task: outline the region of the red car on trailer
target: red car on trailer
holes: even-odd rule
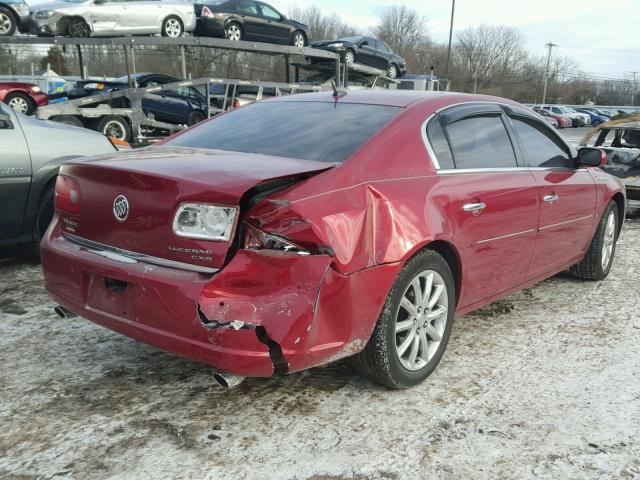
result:
[[[543,119],[513,101],[488,96],[412,91],[340,91],[278,97],[223,114],[149,148],[66,163],[61,169],[56,189],[56,216],[41,245],[46,286],[61,316],[76,314],[131,337],[217,367],[219,381],[230,387],[242,377],[294,372],[355,355],[360,369],[377,381],[392,388],[408,387],[424,380],[438,364],[446,346],[455,317],[569,268],[578,278],[604,279],[610,270],[625,211],[625,193],[621,181],[599,170],[607,158],[599,149],[585,148],[576,153]]]

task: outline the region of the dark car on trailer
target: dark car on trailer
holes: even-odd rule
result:
[[[309,28],[301,23],[287,18],[273,7],[263,2],[248,0],[207,0],[203,2],[194,4],[197,17],[196,35],[203,36],[219,37],[234,41],[246,40],[303,47],[309,45],[311,37]]]
[[[142,108],[145,114],[152,114],[157,121],[191,126],[207,118],[207,103],[206,96],[193,87],[181,87],[174,90],[162,90],[153,94],[147,94],[142,100]],[[129,88],[129,80],[127,76],[123,76],[111,81],[105,81],[85,80],[77,82],[67,93],[69,99],[81,98],[102,93],[106,93]],[[116,115],[106,115],[96,122],[95,129],[108,136],[129,142],[133,138],[130,126],[126,118]],[[174,77],[153,73],[136,73],[131,79],[134,86],[140,88],[147,88],[181,81]],[[79,119],[65,115],[57,120],[79,126],[83,125]],[[124,107],[121,103],[124,99],[120,98],[112,101],[112,107]]]
[[[390,46],[381,40],[366,36],[353,36],[351,37],[345,37],[335,40],[329,40],[314,42],[311,45],[312,47],[330,51],[339,54],[345,63],[349,65],[354,63],[358,63],[387,71],[387,75],[391,78],[397,78],[402,76],[407,72],[405,59],[394,53]]]

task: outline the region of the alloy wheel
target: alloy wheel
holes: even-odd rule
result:
[[[396,353],[400,362],[407,370],[414,371],[422,369],[434,357],[443,338],[448,319],[448,294],[446,285],[441,275],[434,270],[425,270],[415,276],[403,294],[396,316],[395,327],[395,337]]]
[[[615,214],[613,210],[609,214],[606,223],[602,248],[602,268],[606,269],[611,259],[613,251],[615,240],[615,231],[616,223]]]
[[[29,109],[29,105],[27,100],[21,97],[15,97],[11,99],[10,99],[8,103],[9,106],[14,110],[25,114],[27,113]]]
[[[353,52],[349,50],[345,53],[345,57],[344,57],[346,65],[350,65],[354,63],[355,63],[355,56]]]
[[[300,34],[302,33],[297,33],[294,37],[294,43],[293,41],[294,46],[299,47],[304,47],[305,45],[305,40],[304,35]]]
[[[175,38],[179,37],[182,33],[182,28],[179,20],[173,18],[169,18],[165,23],[165,31],[168,37]]]
[[[0,35],[4,35],[8,34],[12,27],[12,21],[6,13],[0,12]]]
[[[68,27],[68,31],[70,36],[76,38],[84,38],[89,37],[89,31],[87,25],[83,21],[77,20],[79,21],[72,21]]]
[[[232,25],[227,28],[225,32],[227,39],[234,41],[239,41],[241,38],[241,32],[240,28],[236,25]]]
[[[396,78],[398,74],[397,67],[393,64],[389,66],[388,73],[389,78],[395,79]]]

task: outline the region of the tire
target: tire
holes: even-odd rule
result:
[[[426,379],[437,366],[446,348],[452,327],[455,307],[455,286],[453,276],[447,263],[442,256],[432,250],[423,250],[410,259],[400,272],[391,290],[368,343],[363,351],[354,357],[356,368],[376,382],[393,389],[407,388],[418,384]],[[429,275],[434,280],[427,296],[436,300],[432,310],[428,307],[417,313],[417,318],[412,316],[406,306],[408,304],[421,303],[416,298],[413,284],[416,279],[420,283],[419,289],[426,292]],[[441,313],[439,317],[429,320],[425,312],[435,313],[439,309]],[[413,367],[409,369],[413,350],[415,350]],[[444,288],[436,298],[437,292],[439,288]],[[402,355],[398,354],[400,348],[404,348]],[[419,347],[414,347],[417,340]],[[427,348],[422,348],[426,342]]]
[[[602,280],[607,277],[611,268],[614,258],[619,224],[617,203],[614,200],[610,201],[601,218],[599,224],[588,251],[583,259],[577,264],[570,268],[570,272],[577,277],[586,280]]]
[[[234,41],[239,41],[243,39],[243,34],[242,27],[236,22],[230,22],[225,26],[224,33],[226,39]]]
[[[132,134],[128,121],[124,117],[116,115],[107,115],[98,122],[97,130],[107,136],[110,137],[116,138],[123,141],[130,142]]]
[[[69,37],[76,38],[86,38],[90,37],[91,32],[89,27],[87,23],[83,19],[79,18],[73,18],[67,26],[67,33]]]
[[[54,209],[54,185],[49,185],[42,195],[38,204],[35,219],[33,231],[33,241],[31,245],[31,253],[37,258],[39,258],[40,252],[40,243],[53,217]]]
[[[291,39],[291,45],[294,46],[299,47],[301,48],[305,46],[307,41],[305,34],[301,31],[297,30],[293,32]]]
[[[178,38],[182,36],[184,32],[183,24],[180,18],[176,16],[172,15],[164,19],[162,25],[161,30],[161,34],[163,37]]]
[[[13,36],[17,29],[17,21],[15,16],[12,11],[4,7],[0,7],[0,37],[5,36]]]
[[[85,127],[81,120],[77,117],[73,115],[58,115],[50,118],[50,120],[56,122],[61,123],[67,125],[78,127]]]
[[[6,96],[4,101],[8,105],[14,110],[28,115],[32,114],[35,110],[36,106],[32,99],[28,95],[21,93],[12,93]]]
[[[399,77],[399,71],[397,65],[393,63],[391,63],[388,68],[387,74],[389,78],[390,78],[394,79]]]
[[[192,126],[200,122],[205,120],[206,118],[205,114],[200,111],[195,110],[190,113],[188,119],[188,126]]]
[[[343,60],[346,65],[350,65],[356,63],[356,55],[355,51],[351,49],[347,49],[344,54],[343,59]]]

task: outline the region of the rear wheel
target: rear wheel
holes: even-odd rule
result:
[[[234,41],[238,41],[242,40],[243,34],[241,26],[235,22],[230,22],[225,28],[224,32],[226,39]]]
[[[581,262],[571,267],[570,271],[579,278],[590,280],[602,280],[608,275],[612,265],[615,252],[618,230],[618,213],[617,204],[612,199],[609,203],[599,223],[589,249]]]
[[[299,31],[295,31],[292,36],[291,46],[292,45],[298,47],[304,47],[306,43],[306,38],[303,32]]]
[[[5,100],[6,104],[14,110],[20,112],[24,114],[29,115],[35,111],[35,105],[33,101],[26,94],[20,93],[13,93],[6,96]]]
[[[4,7],[0,7],[0,36],[10,36],[14,34],[17,28],[17,23],[16,19],[14,15],[11,11]]]
[[[90,30],[88,25],[83,19],[77,18],[70,21],[67,27],[67,32],[70,37],[77,38],[86,38],[90,36]]]
[[[161,32],[162,36],[167,37],[173,38],[177,38],[181,36],[184,32],[182,21],[176,16],[168,16],[163,22]]]
[[[109,137],[115,138],[126,142],[130,142],[132,133],[128,121],[123,117],[116,115],[108,115],[101,119],[98,124],[98,131]]]
[[[377,382],[391,388],[405,388],[418,384],[430,375],[440,361],[446,347],[452,327],[455,304],[455,287],[452,273],[445,259],[435,251],[425,250],[415,255],[402,269],[389,295],[367,346],[355,359],[357,368]]]

